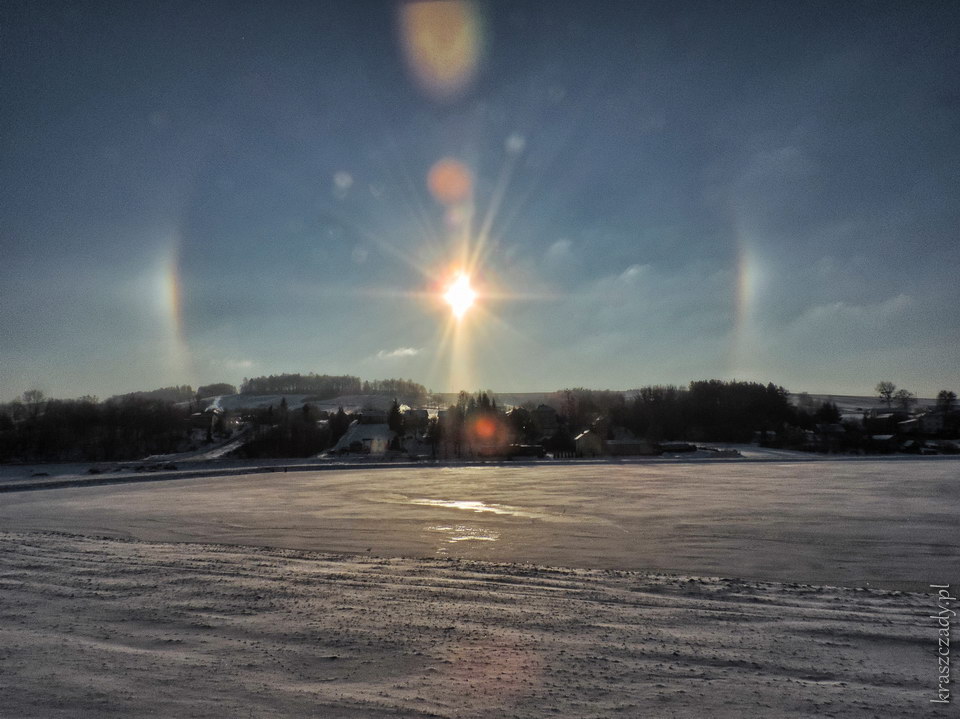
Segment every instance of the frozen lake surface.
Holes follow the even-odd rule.
[[[669,464],[414,468],[259,474],[0,494],[0,530],[47,531],[135,538],[148,541],[207,542],[393,557],[453,557],[585,568],[657,570],[721,577],[923,590],[930,584],[951,584],[960,562],[960,461],[860,461],[688,463]]]

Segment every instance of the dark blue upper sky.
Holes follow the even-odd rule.
[[[236,3],[38,3],[13,0],[0,7],[0,401],[35,386],[57,396],[113,393],[180,383],[196,384],[288,371],[410,377],[436,389],[542,390],[570,386],[626,388],[712,377],[772,380],[797,391],[867,394],[883,378],[927,396],[960,385],[960,80],[960,6],[955,3],[481,3],[465,7],[477,67],[453,93],[430,91],[405,53],[402,28],[410,2]],[[468,243],[487,249],[475,273],[486,294],[455,352],[439,336],[449,318],[424,293],[455,256],[459,235],[426,185],[431,166],[443,157],[460,160],[474,177]]]

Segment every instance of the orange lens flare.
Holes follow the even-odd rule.
[[[452,100],[465,91],[476,74],[481,52],[481,31],[479,14],[473,3],[462,0],[415,0],[402,4],[400,10],[400,32],[407,63],[422,90],[436,100]]]
[[[512,440],[511,432],[505,423],[494,414],[483,414],[469,421],[466,427],[466,436],[469,441],[479,453],[501,451],[511,444]]]
[[[434,198],[443,205],[454,206],[466,202],[471,196],[473,181],[469,169],[461,162],[455,159],[447,157],[439,160],[431,167],[427,177],[427,185]]]
[[[493,419],[486,417],[482,417],[474,423],[473,431],[478,439],[488,441],[493,440],[497,433],[497,424]]]

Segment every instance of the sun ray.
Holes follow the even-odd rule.
[[[471,387],[474,383],[473,359],[472,344],[470,334],[466,331],[464,323],[456,322],[453,325],[453,337],[450,356],[450,368],[448,378],[448,386],[455,391],[459,388]]]
[[[418,187],[411,176],[407,165],[400,156],[396,164],[403,182],[399,186],[404,189],[409,196],[406,200],[409,204],[414,217],[421,227],[422,236],[429,241],[435,250],[441,250],[443,246],[442,240],[429,216],[428,212],[422,201],[422,194],[418,191]],[[393,137],[389,135],[389,131],[384,131],[388,138],[388,146],[396,155],[400,155],[400,151]],[[387,172],[391,172],[390,167]]]
[[[436,335],[436,350],[429,371],[429,376],[434,377],[438,377],[442,371],[442,365],[447,358],[452,354],[452,347],[454,339],[454,333],[455,323],[451,321],[446,321],[441,324]]]
[[[367,119],[377,125],[382,140],[380,168],[386,178],[386,184],[398,197],[397,207],[393,208],[393,212],[403,212],[414,227],[414,236],[427,243],[438,257],[444,251],[444,243],[422,200],[423,196],[414,180],[409,168],[417,164],[406,160],[390,127],[383,118],[389,117],[389,109],[378,94],[374,93],[367,96],[378,106],[378,111],[371,114]],[[348,230],[424,275],[428,274],[428,269],[415,261],[409,247],[385,239],[386,231],[369,231],[328,211],[332,219]],[[355,69],[368,82],[359,84],[364,87],[372,86],[372,78],[365,64],[351,48]]]
[[[502,166],[498,179],[494,187],[489,205],[481,226],[476,234],[476,241],[474,251],[468,262],[468,266],[473,268],[478,267],[485,263],[498,244],[498,238],[491,238],[490,233],[495,219],[499,211],[508,188],[519,156],[517,151],[509,154]]]

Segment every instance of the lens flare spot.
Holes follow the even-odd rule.
[[[461,319],[470,307],[473,305],[476,298],[476,293],[471,286],[469,277],[463,273],[459,273],[452,283],[448,287],[444,295],[444,299],[450,306],[453,313],[457,319]]]
[[[497,430],[497,425],[494,420],[488,417],[481,417],[474,424],[473,430],[477,438],[484,441],[490,441],[496,436]]]
[[[428,174],[427,181],[428,188],[435,199],[445,205],[452,206],[465,202],[471,195],[473,181],[469,169],[461,162],[452,158],[443,158],[435,163],[431,168]]]
[[[481,47],[481,30],[479,16],[473,3],[462,0],[412,0],[401,5],[399,17],[401,40],[407,64],[420,87],[434,99],[442,100],[455,98],[462,93],[474,77],[479,63]]]

